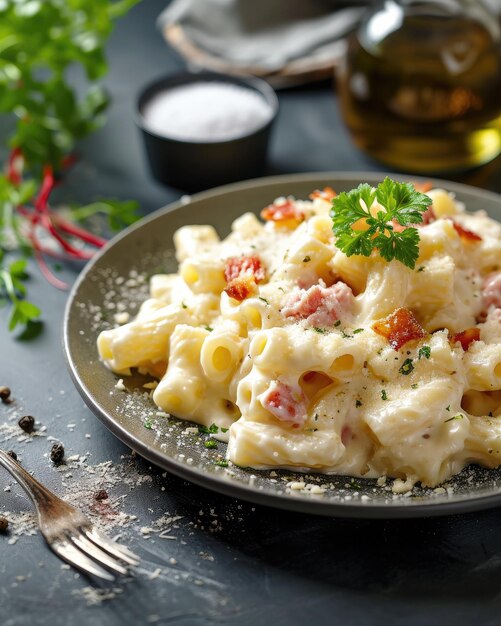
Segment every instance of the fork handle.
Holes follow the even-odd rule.
[[[4,451],[0,448],[0,463],[13,477],[17,481],[27,494],[35,506],[38,514],[42,506],[46,512],[53,510],[56,507],[68,507],[67,503],[62,500],[46,488],[33,477],[16,461]]]

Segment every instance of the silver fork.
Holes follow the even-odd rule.
[[[84,572],[112,582],[116,577],[111,573],[125,575],[129,573],[129,568],[139,564],[139,558],[127,548],[112,541],[96,529],[83,513],[58,497],[35,479],[18,463],[10,456],[0,449],[0,464],[15,478],[31,499],[37,511],[40,531],[50,548],[62,559],[74,567]]]

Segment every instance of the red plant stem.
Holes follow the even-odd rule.
[[[98,248],[103,247],[107,242],[107,240],[94,234],[79,226],[70,222],[58,214],[51,212],[51,217],[56,226],[62,230]]]
[[[93,253],[77,249],[72,245],[58,232],[53,223],[48,205],[48,200],[54,187],[54,178],[53,171],[51,166],[44,167],[42,185],[38,196],[35,202],[35,208],[39,215],[40,223],[59,243],[69,256],[78,259],[87,260],[91,258]]]
[[[43,169],[43,173],[42,184],[40,189],[39,194],[35,201],[35,208],[40,211],[47,209],[48,200],[52,191],[54,187],[54,176],[52,166],[46,165]]]
[[[61,290],[68,290],[69,285],[55,276],[51,271],[46,263],[42,252],[45,252],[39,242],[34,231],[35,226],[33,223],[30,235],[30,239],[34,248],[35,258],[36,261],[42,274],[51,285]]]
[[[53,169],[49,164],[43,168],[43,175],[41,187],[34,203],[34,212],[23,206],[19,206],[15,209],[30,222],[30,230],[28,237],[32,245],[37,263],[42,274],[51,285],[62,290],[67,290],[69,285],[55,276],[46,263],[44,254],[62,260],[72,259],[85,260],[91,259],[94,253],[78,249],[68,242],[60,233],[58,229],[77,239],[98,248],[102,247],[107,241],[72,223],[51,210],[48,204],[50,196],[56,184]],[[7,177],[14,185],[20,185],[22,181],[22,173],[18,169],[18,165],[23,156],[20,148],[14,148],[8,156]],[[47,230],[63,249],[63,253],[57,252],[41,244],[36,235],[37,224]],[[68,155],[63,161],[63,168],[70,167],[76,160],[74,155]]]

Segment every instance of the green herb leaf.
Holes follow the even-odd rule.
[[[419,192],[410,183],[399,183],[387,178],[374,189],[366,183],[351,191],[342,193],[333,199],[331,215],[333,222],[333,230],[337,238],[336,246],[348,256],[355,255],[370,256],[373,250],[378,250],[382,258],[389,262],[395,259],[413,269],[419,254],[419,232],[409,225],[422,222],[422,214],[433,203],[429,197]],[[375,216],[369,212],[376,199],[382,208]],[[356,229],[352,227],[361,220],[365,220],[365,230]],[[393,221],[407,228],[400,232],[394,230]]]
[[[423,346],[419,349],[418,354],[418,358],[420,361],[422,357],[423,358],[430,359],[431,353],[431,348],[428,346]]]
[[[447,423],[454,420],[461,420],[465,417],[464,416],[463,414],[457,414],[445,420],[444,423]]]
[[[407,358],[403,363],[399,370],[399,373],[403,375],[409,375],[414,369],[413,359]]]
[[[212,439],[208,439],[210,440],[204,442],[204,444],[205,448],[210,449],[217,449],[218,447],[218,445],[216,441]]]

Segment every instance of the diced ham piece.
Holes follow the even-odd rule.
[[[403,308],[398,308],[391,314],[385,318],[377,321],[372,324],[372,329],[378,334],[386,338],[393,349],[397,351],[409,341],[423,338],[427,335],[426,331],[423,329],[410,310]]]
[[[319,198],[324,200],[328,202],[332,201],[337,195],[336,191],[332,187],[327,186],[321,190],[317,189],[310,194],[309,197],[312,200]]]
[[[231,297],[241,302],[256,291],[256,285],[265,279],[266,275],[265,269],[258,256],[243,256],[241,257],[231,257],[226,260],[224,274],[227,285],[225,292]]]
[[[275,416],[279,420],[291,424],[294,428],[298,428],[304,425],[307,417],[305,396],[299,386],[291,386],[277,379],[271,383],[266,392],[260,395],[259,399],[263,407]]]
[[[472,343],[480,340],[480,332],[479,328],[473,327],[465,330],[452,336],[451,341],[453,345],[458,342],[460,343],[464,351],[467,351]]]
[[[245,274],[248,275],[252,275],[257,284],[265,279],[266,275],[265,269],[259,257],[255,256],[242,256],[240,257],[231,257],[226,260],[224,272],[226,281],[228,282]]]
[[[482,241],[482,237],[479,235],[463,227],[459,224],[453,220],[451,220],[454,228],[460,237],[465,241],[473,242],[477,242]]]
[[[273,203],[264,208],[261,212],[261,217],[267,221],[272,221],[287,226],[294,227],[306,218],[303,212],[297,208],[294,200],[288,200],[280,204]]]
[[[485,279],[482,292],[483,302],[483,306],[486,312],[491,307],[501,309],[501,271],[488,275]]]
[[[286,305],[282,310],[283,315],[288,318],[302,319],[306,320],[307,324],[313,327],[325,327],[332,326],[335,322],[348,314],[353,306],[354,298],[351,288],[343,282],[340,281],[327,288],[324,284],[317,284],[306,290],[302,289],[291,297]]]

